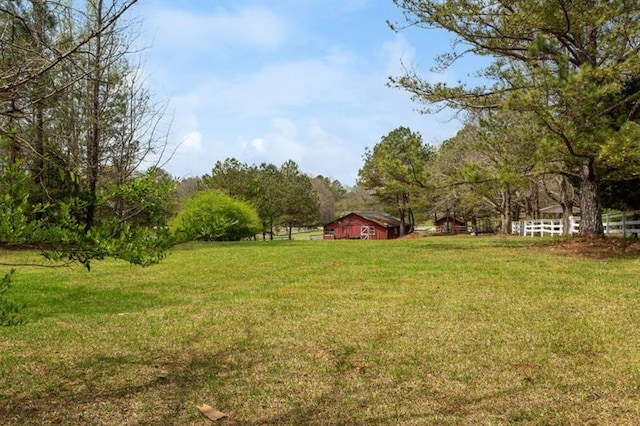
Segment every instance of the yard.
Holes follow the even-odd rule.
[[[0,417],[4,425],[88,424],[103,425],[210,425],[195,407],[205,403],[229,415],[219,424],[439,424],[634,424],[640,417],[640,255],[574,256],[570,246],[551,246],[550,239],[457,236],[377,241],[290,241],[193,244],[177,247],[162,264],[144,269],[113,261],[95,262],[90,273],[81,269],[19,268],[8,296],[27,304],[24,326],[0,328]],[[40,261],[35,254],[0,252],[0,262]]]

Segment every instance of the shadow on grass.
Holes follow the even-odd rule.
[[[153,291],[137,291],[127,288],[105,288],[100,286],[80,285],[71,286],[63,285],[45,285],[32,289],[23,290],[20,301],[26,304],[24,312],[25,319],[30,323],[37,322],[45,318],[65,316],[69,315],[82,317],[98,315],[140,312],[159,307],[165,307],[183,303],[179,294],[159,294]]]
[[[48,388],[33,393],[14,395],[0,395],[0,417],[3,425],[92,424],[144,425],[199,424],[207,422],[196,410],[196,405],[206,403],[224,411],[238,405],[238,395],[224,393],[224,382],[239,380],[244,372],[267,360],[255,355],[253,347],[242,340],[231,346],[216,353],[194,355],[188,350],[142,355],[93,355],[52,376]],[[230,417],[221,421],[221,425],[344,424],[431,424],[438,419],[458,423],[473,420],[479,409],[497,418],[504,413],[491,413],[494,401],[517,398],[524,388],[515,384],[495,392],[447,395],[434,389],[427,402],[422,392],[416,399],[393,396],[396,387],[392,386],[387,390],[393,399],[382,398],[386,405],[379,410],[369,405],[365,389],[359,392],[360,402],[356,401],[348,394],[348,373],[337,367],[326,379],[334,381],[329,389],[310,401],[300,401],[290,409],[255,419],[244,417],[242,412],[230,413]],[[399,408],[394,411],[393,404],[410,404]],[[374,391],[378,394],[381,390],[377,386]]]
[[[195,402],[191,400],[194,390],[199,388],[213,377],[228,369],[237,369],[238,365],[229,365],[229,360],[243,350],[243,344],[206,356],[194,357],[187,351],[175,353],[150,353],[149,359],[134,355],[122,356],[93,355],[49,376],[49,384],[46,389],[31,393],[18,395],[7,395],[0,393],[0,417],[3,425],[88,424],[107,424],[130,425],[157,424],[161,425],[178,424],[177,419],[189,412],[193,418],[196,414]]]
[[[341,397],[344,393],[343,387],[338,384],[305,406],[295,407],[284,414],[280,414],[257,422],[242,423],[253,425],[294,425],[311,424],[315,425],[338,424],[386,425],[391,424],[443,424],[473,424],[478,412],[486,413],[492,411],[493,402],[503,400],[507,398],[517,398],[524,388],[515,386],[495,392],[488,392],[476,397],[456,395],[452,396],[440,395],[435,397],[428,408],[422,408],[415,406],[413,401],[398,399],[399,404],[405,404],[410,407],[400,407],[394,408],[387,405],[378,407],[363,406],[361,411],[355,412],[344,409],[346,405]],[[494,421],[504,420],[506,413],[502,412],[490,414]],[[388,390],[393,393],[393,388]]]

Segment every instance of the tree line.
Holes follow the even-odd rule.
[[[211,172],[195,182],[198,190],[218,190],[255,208],[263,238],[271,237],[277,227],[293,228],[324,223],[349,210],[385,210],[412,224],[423,220],[432,212],[454,211],[471,219],[499,215],[506,233],[511,220],[522,215],[537,217],[541,198],[561,204],[567,218],[576,204],[580,206],[582,234],[602,234],[602,208],[637,208],[640,173],[640,73],[639,6],[630,1],[542,2],[523,0],[513,2],[396,0],[411,28],[445,28],[457,37],[452,51],[446,51],[436,60],[436,69],[444,70],[469,53],[493,60],[472,83],[448,84],[430,82],[413,69],[390,79],[390,85],[409,91],[428,113],[450,107],[467,116],[463,130],[437,148],[425,145],[417,134],[406,128],[395,129],[364,154],[357,187],[349,188],[327,177],[307,177],[292,160],[281,165],[247,165],[231,158],[216,164]],[[177,182],[159,167],[166,141],[159,122],[163,111],[143,85],[129,24],[123,17],[137,0],[88,0],[84,1],[0,0],[0,234],[4,243],[44,248],[50,257],[89,264],[91,259],[112,256],[143,264],[157,262],[172,239],[168,225],[182,199],[173,197],[173,190],[186,191],[191,182]]]
[[[165,228],[157,226],[166,221],[172,211],[167,195],[173,190],[174,180],[158,168],[165,144],[159,124],[164,109],[153,102],[151,95],[144,86],[133,41],[132,23],[122,18],[137,0],[92,0],[82,1],[6,0],[0,2],[0,194],[0,234],[5,245],[43,248],[48,257],[65,261],[78,261],[89,267],[91,259],[111,256],[142,264],[153,263],[162,257],[166,236]]]
[[[571,216],[579,215],[577,209],[580,205],[580,177],[568,172],[562,153],[554,151],[545,128],[538,125],[529,114],[507,111],[493,111],[469,116],[462,129],[436,147],[425,144],[420,134],[405,127],[397,128],[386,135],[371,149],[367,148],[363,156],[364,163],[359,172],[358,185],[373,194],[387,212],[393,213],[412,226],[437,217],[459,218],[471,223],[474,231],[511,233],[511,223],[525,218],[540,219],[542,207],[559,206],[563,216],[564,228],[568,233]],[[637,173],[622,173],[620,168],[601,171],[598,202],[604,208],[615,210],[640,210],[640,196]],[[495,229],[492,218],[499,218],[499,228]],[[624,166],[629,170],[640,165]]]
[[[437,72],[449,69],[469,54],[489,59],[489,65],[478,70],[466,81],[449,84],[424,78],[416,68],[407,68],[402,76],[390,77],[390,85],[409,91],[414,100],[424,105],[424,112],[429,113],[449,108],[468,115],[470,123],[455,140],[447,143],[463,148],[462,139],[474,139],[482,148],[484,161],[495,163],[492,169],[481,169],[476,157],[462,171],[468,184],[476,186],[480,194],[486,192],[483,185],[495,177],[503,187],[501,198],[490,203],[502,205],[503,227],[510,215],[511,201],[519,175],[548,175],[560,180],[555,195],[567,213],[572,194],[576,194],[581,216],[580,231],[583,235],[603,235],[602,210],[604,205],[637,206],[640,177],[640,38],[640,6],[637,1],[623,0],[548,1],[526,0],[509,1],[393,0],[404,13],[405,22],[389,24],[397,31],[405,28],[444,29],[454,36],[452,49],[444,52],[436,59],[433,70]],[[528,157],[530,164],[523,171],[517,162],[519,156]]]
[[[575,207],[581,212],[580,233],[584,235],[602,235],[602,209],[635,209],[640,208],[640,19],[640,7],[634,0],[551,1],[521,0],[515,1],[393,0],[404,13],[405,23],[389,23],[396,32],[405,28],[444,29],[454,36],[453,47],[436,58],[433,71],[447,70],[467,55],[489,58],[489,65],[470,75],[469,81],[447,84],[423,78],[417,70],[407,67],[403,75],[390,77],[388,85],[408,91],[426,114],[452,108],[466,118],[463,128],[439,147],[425,146],[420,135],[402,127],[392,131],[371,149],[365,150],[356,188],[376,197],[371,206],[396,214],[402,222],[414,225],[435,212],[457,215],[469,219],[478,230],[478,219],[499,216],[501,232],[510,233],[512,220],[525,216],[538,219],[541,205],[557,204],[561,207],[566,231]]]
[[[221,192],[235,200],[241,201],[254,209],[257,223],[246,228],[247,232],[242,236],[231,233],[218,237],[218,239],[235,239],[251,237],[256,234],[261,234],[263,240],[273,239],[280,229],[285,229],[290,240],[293,228],[315,228],[334,219],[339,215],[352,210],[372,210],[382,208],[382,204],[367,189],[357,186],[351,188],[347,187],[337,180],[320,175],[312,177],[302,171],[296,162],[289,160],[279,166],[267,163],[249,165],[234,158],[228,158],[223,161],[216,162],[210,173],[196,178],[185,179],[177,185],[177,196],[180,211],[195,209],[203,213],[204,206],[197,207],[189,205],[194,198],[205,197],[220,197],[215,192]],[[247,217],[242,218],[238,217],[236,221],[248,221]],[[176,229],[180,228],[179,217],[175,225]],[[229,221],[229,230],[234,220]],[[192,225],[183,227],[184,231]]]
[[[310,226],[318,222],[319,200],[313,189],[310,178],[305,174],[301,172],[297,164],[290,160],[278,167],[272,164],[248,165],[235,159],[231,158],[222,162],[218,161],[212,170],[211,174],[207,174],[202,177],[199,185],[201,189],[216,189],[224,191],[232,197],[243,200],[249,203],[255,208],[260,222],[258,232],[262,233],[263,239],[273,239],[275,226],[286,226],[290,240],[293,227]]]
[[[153,101],[152,95],[145,86],[134,41],[135,33],[125,15],[137,0],[98,0],[74,1],[17,0],[0,2],[0,195],[0,243],[6,247],[40,248],[48,259],[64,262],[79,262],[89,268],[92,259],[113,257],[144,265],[157,262],[171,244],[184,239],[237,239],[254,230],[271,239],[275,228],[286,227],[290,237],[293,227],[314,226],[334,218],[340,204],[350,199],[371,202],[371,197],[363,191],[347,191],[339,182],[322,176],[310,178],[291,160],[279,166],[267,164],[249,166],[232,159],[217,163],[210,174],[198,179],[194,189],[200,191],[219,190],[234,199],[230,200],[219,194],[198,195],[199,199],[188,200],[180,194],[188,190],[190,182],[179,182],[161,168],[166,145],[161,123],[164,108]],[[216,211],[215,229],[196,234],[185,228],[202,226],[186,213],[176,216],[182,207],[196,210],[213,202],[225,207]],[[236,221],[257,217],[258,227],[249,226],[239,233]],[[257,216],[248,213],[237,201],[249,203]],[[220,219],[223,211],[240,215]]]

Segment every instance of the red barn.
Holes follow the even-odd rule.
[[[324,239],[392,239],[400,236],[400,219],[383,213],[371,212],[352,212],[333,221],[324,225]],[[405,229],[410,229],[409,224],[405,224]]]
[[[467,228],[466,224],[463,220],[448,216],[446,216],[439,219],[436,219],[434,223],[437,233],[453,233],[466,232]]]

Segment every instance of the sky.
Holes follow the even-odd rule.
[[[216,162],[232,157],[248,164],[272,163],[278,166],[290,159],[298,163],[302,171],[312,176],[323,175],[349,186],[355,184],[366,147],[372,148],[388,133],[402,125],[420,133],[425,143],[436,145],[455,134],[461,125],[452,112],[430,115],[419,113],[421,105],[412,101],[409,92],[387,86],[388,76],[401,76],[404,66],[415,67],[426,80],[454,82],[466,76],[451,69],[440,75],[430,72],[435,56],[450,49],[450,37],[440,31],[410,28],[395,33],[386,22],[404,22],[401,11],[391,0],[244,0],[139,0],[132,12],[141,22],[138,44],[147,47],[142,54],[147,85],[157,102],[166,104],[165,126],[169,123],[168,146],[175,153],[164,168],[178,178],[195,177],[210,173]]]

